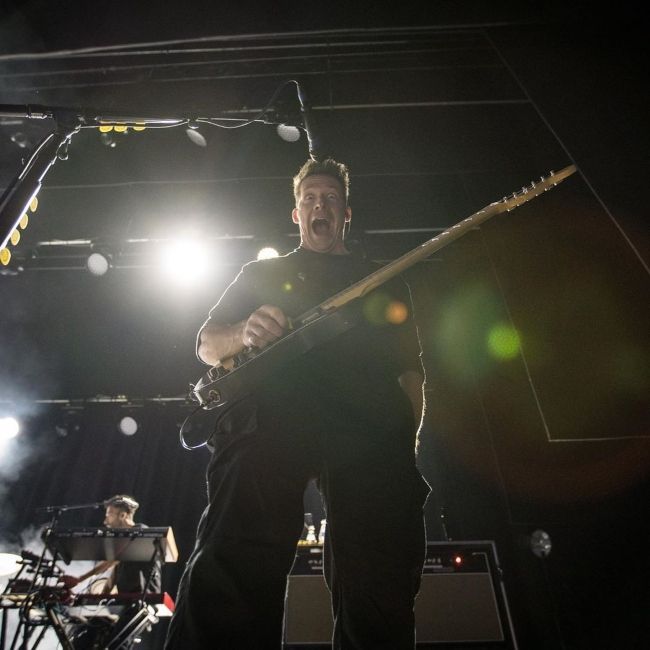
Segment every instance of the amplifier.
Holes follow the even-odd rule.
[[[427,555],[423,570],[421,587],[415,603],[415,615],[417,648],[499,648],[516,650],[517,646],[495,548],[493,541],[461,541],[457,542],[431,542],[427,544]],[[329,592],[323,577],[323,550],[321,545],[298,546],[295,562],[287,581],[284,622],[284,648],[293,650],[330,647],[333,625]]]

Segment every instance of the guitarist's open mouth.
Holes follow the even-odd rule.
[[[312,229],[316,235],[328,235],[330,232],[330,224],[328,220],[323,218],[316,218],[312,223]]]

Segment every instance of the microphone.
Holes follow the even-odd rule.
[[[37,508],[37,511],[46,512],[61,512],[73,510],[86,509],[97,509],[106,507],[106,503],[102,501],[102,502],[89,503],[85,504],[73,505],[68,505],[48,506]]]
[[[106,505],[104,501],[100,502],[90,503],[67,506],[66,508],[67,510],[88,509],[103,509]]]
[[[96,509],[105,508],[105,504],[106,505],[104,501],[100,502],[98,502],[86,504],[82,504],[75,507],[82,509],[88,508],[89,509]]]
[[[295,81],[301,111],[304,130],[308,141],[309,154],[312,160],[317,161],[319,158],[319,149],[320,143],[314,135],[313,124],[313,119],[311,113],[311,109],[304,93],[299,83]]]
[[[28,550],[24,549],[23,548],[20,552],[20,554],[22,559],[28,562],[37,563],[40,559],[40,557],[36,554]]]

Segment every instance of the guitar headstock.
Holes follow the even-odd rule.
[[[510,211],[523,204],[558,184],[577,171],[576,165],[570,165],[557,172],[550,171],[547,176],[543,176],[537,181],[533,181],[528,185],[508,196],[505,196],[500,202],[504,207],[506,211]]]

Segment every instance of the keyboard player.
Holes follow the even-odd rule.
[[[161,561],[157,560],[153,562],[130,562],[108,561],[99,562],[93,569],[80,576],[63,576],[62,581],[66,587],[72,588],[94,576],[107,575],[101,578],[103,584],[96,583],[96,588],[89,589],[94,593],[118,593],[122,594],[157,593],[161,592]],[[88,650],[106,647],[112,638],[120,632],[137,612],[138,606],[135,602],[132,608],[127,608],[117,620],[93,621],[92,625],[80,625],[73,635],[73,644],[75,649]],[[108,528],[146,528],[145,524],[135,522],[134,517],[139,505],[133,497],[125,494],[116,494],[105,501],[105,514],[103,525]],[[140,643],[138,648],[143,648],[144,644]]]

